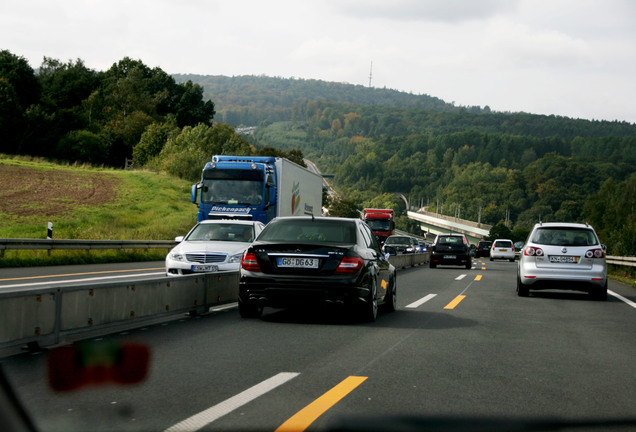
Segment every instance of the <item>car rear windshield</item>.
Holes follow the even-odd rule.
[[[262,232],[258,239],[263,241],[280,242],[299,242],[341,243],[350,244],[356,243],[356,230],[355,223],[339,220],[328,221],[324,220],[281,220],[279,221],[271,222]]]
[[[453,245],[464,244],[464,242],[463,237],[457,236],[442,236],[438,238],[437,245]]]
[[[513,245],[511,241],[496,241],[494,245],[494,247],[499,248],[512,248]]]
[[[538,228],[535,232],[531,240],[531,242],[538,244],[547,245],[572,246],[592,246],[598,244],[598,240],[594,232],[590,229],[562,227],[548,227],[544,228]]]

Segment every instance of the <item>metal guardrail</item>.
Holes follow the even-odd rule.
[[[629,257],[611,256],[607,256],[606,259],[606,263],[615,265],[636,267],[636,257]]]
[[[0,256],[4,256],[5,250],[59,250],[64,249],[68,250],[72,249],[81,250],[104,249],[140,249],[163,248],[169,249],[173,247],[177,244],[174,240],[75,240],[53,239],[0,239]]]
[[[150,249],[155,248],[170,249],[177,245],[177,242],[170,240],[74,240],[52,239],[0,239],[0,257],[3,257],[6,250],[68,250],[72,249],[79,250],[106,249]],[[607,264],[627,266],[636,266],[636,257],[606,256]]]

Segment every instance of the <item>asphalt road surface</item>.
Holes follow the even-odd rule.
[[[515,293],[515,263],[478,260],[470,271],[456,267],[419,267],[398,271],[398,311],[380,314],[376,323],[360,323],[341,313],[265,309],[262,319],[242,319],[232,305],[199,317],[186,317],[101,338],[90,343],[141,343],[151,351],[151,361],[146,381],[135,385],[91,385],[73,392],[55,393],[47,384],[47,359],[50,350],[1,358],[0,363],[40,430],[142,431],[185,430],[225,431],[230,430],[328,430],[334,423],[351,416],[364,416],[381,431],[397,425],[394,415],[423,419],[441,416],[454,420],[469,419],[460,430],[470,430],[474,417],[499,420],[555,417],[567,420],[601,420],[636,417],[636,291],[610,280],[611,294],[606,302],[590,300],[586,294],[573,292],[539,292],[523,299]]]

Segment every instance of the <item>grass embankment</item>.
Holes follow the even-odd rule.
[[[190,201],[190,182],[166,175],[138,170],[120,170],[82,166],[61,165],[50,162],[25,158],[11,158],[0,154],[0,238],[23,238],[46,239],[48,222],[53,222],[53,239],[124,240],[167,240],[186,233],[196,222],[196,208]],[[95,251],[6,251],[0,262],[0,267],[121,261],[164,260],[167,250]]]

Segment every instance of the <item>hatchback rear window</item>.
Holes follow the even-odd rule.
[[[512,248],[513,246],[513,245],[511,241],[496,241],[494,245],[494,247],[499,248]]]
[[[598,244],[598,241],[593,231],[588,229],[573,228],[561,227],[563,228],[555,227],[538,228],[532,237],[531,242],[544,245],[573,246],[593,246]]]
[[[438,241],[437,242],[438,245],[452,245],[463,244],[463,238],[458,236],[445,236],[443,237],[439,237]]]

